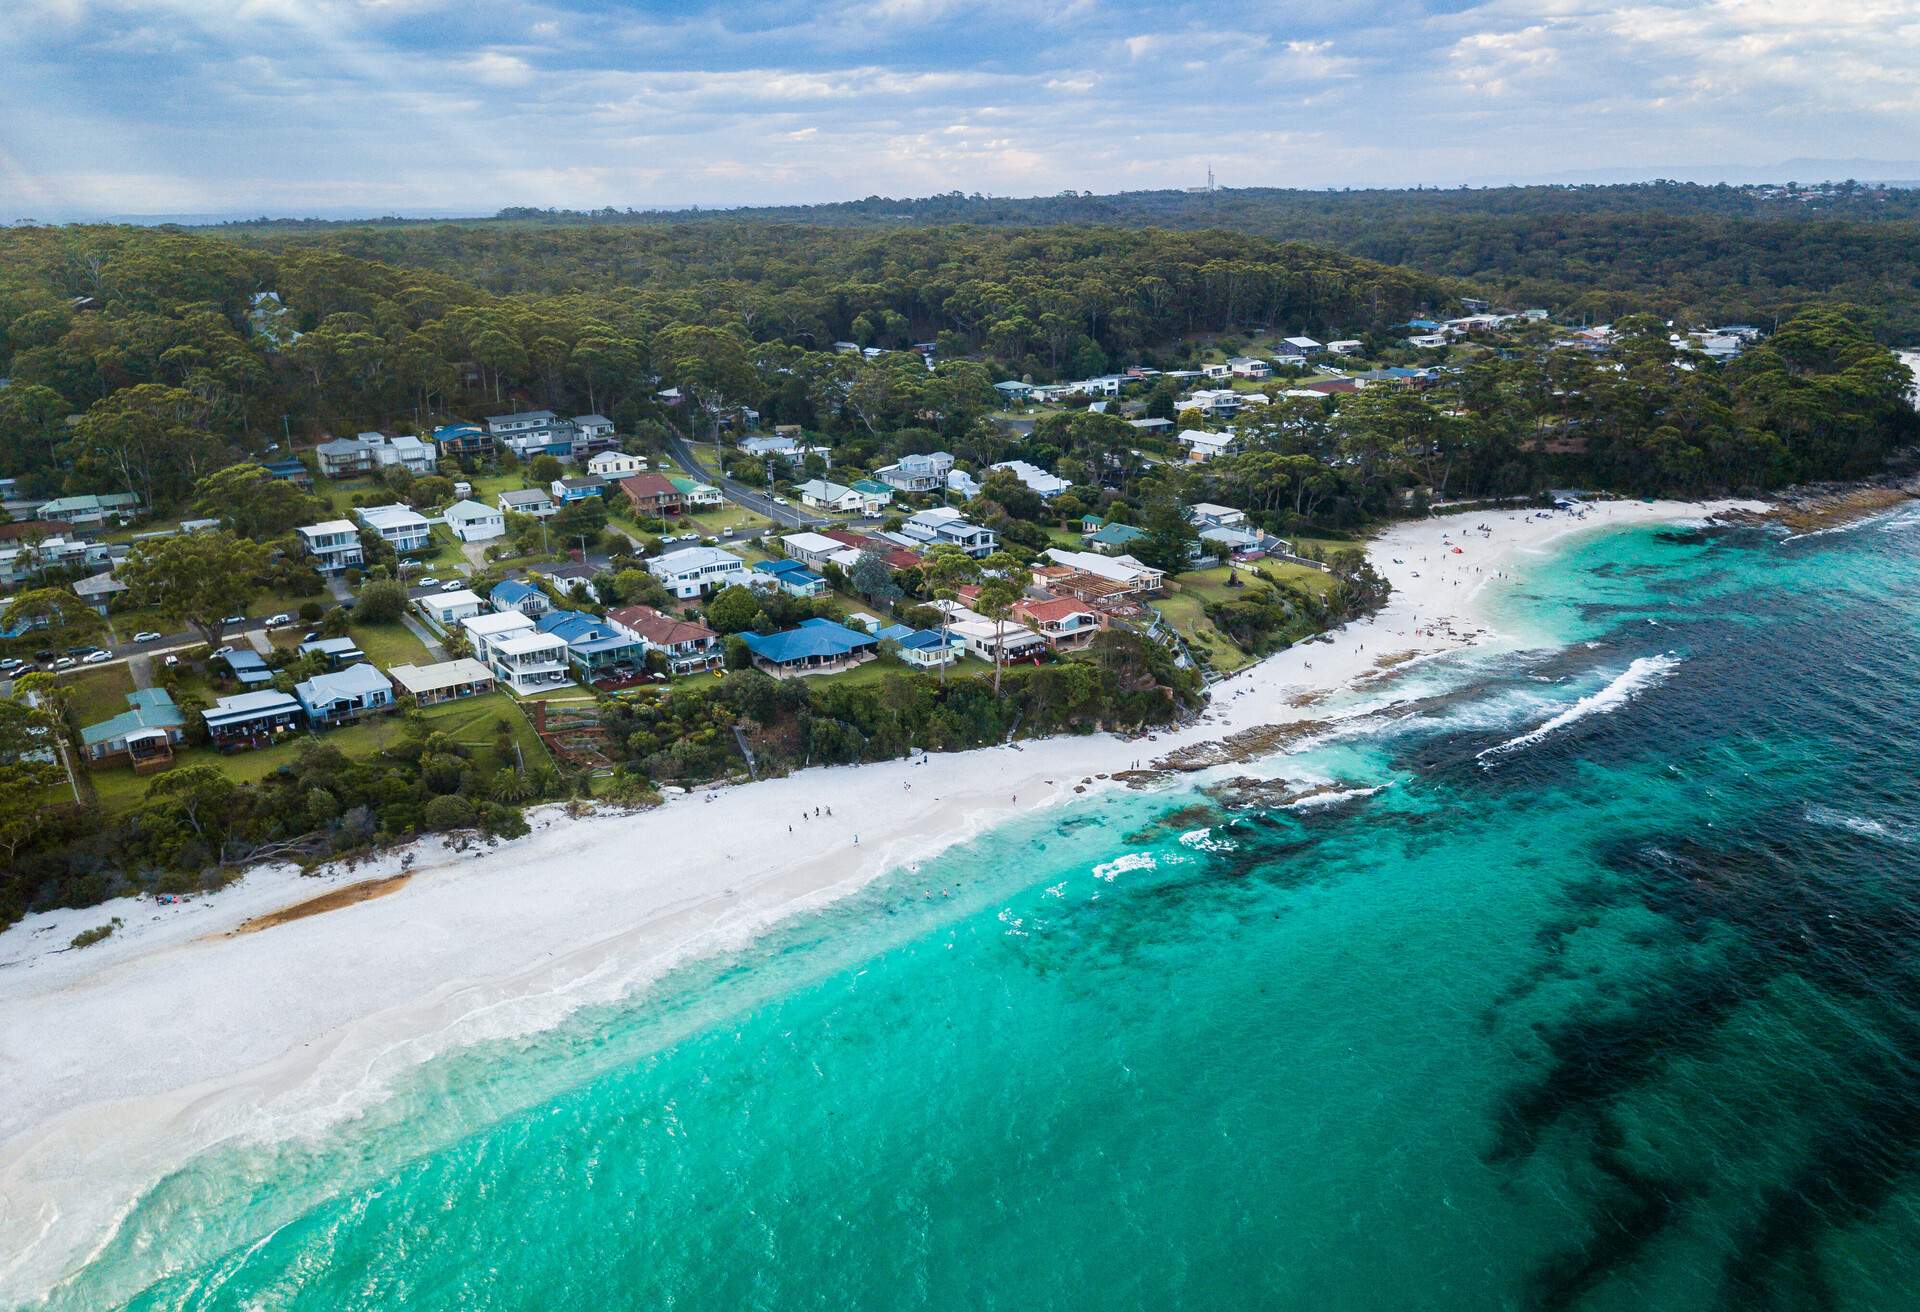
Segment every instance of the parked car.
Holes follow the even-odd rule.
[[[133,636],[132,642],[143,643],[160,640],[163,635],[155,631],[141,631]]]
[[[0,660],[0,670],[11,670],[22,664],[21,659],[16,657],[8,657]]]
[[[66,654],[75,657],[84,657],[99,649],[95,645],[90,645],[77,646],[66,649]]]
[[[52,667],[55,671],[70,669],[76,667],[78,662],[75,658],[68,656],[61,656],[54,661]]]
[[[105,662],[112,658],[112,652],[105,650],[97,650],[82,659],[84,664],[97,664]]]
[[[231,645],[223,645],[210,653],[210,658],[222,658],[233,654],[235,648]]]
[[[322,636],[322,631],[314,630],[304,634],[301,640],[304,643],[318,641]]]
[[[456,591],[461,589],[466,586],[464,580],[458,579],[452,579],[441,585],[440,591],[444,593]]]
[[[56,653],[49,649],[34,652],[34,657],[36,661],[45,662],[53,659]]]
[[[246,615],[233,615],[225,618],[222,623],[228,625],[243,625],[248,622]]]
[[[290,624],[293,620],[289,613],[278,613],[267,618],[264,622],[267,627],[276,627]]]
[[[415,586],[426,587],[433,587],[438,586],[442,581],[435,576],[428,575],[417,580]]]
[[[169,654],[163,659],[163,665],[169,668],[177,667],[180,663],[179,655]]]

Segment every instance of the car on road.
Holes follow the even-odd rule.
[[[292,616],[287,613],[278,613],[267,618],[264,622],[267,627],[275,627],[287,625],[292,623]]]
[[[415,586],[422,587],[436,587],[442,582],[438,577],[429,575],[416,580]]]
[[[245,625],[248,621],[246,615],[233,615],[225,618],[222,623],[228,625]]]
[[[155,631],[141,631],[133,636],[133,643],[144,643],[160,640],[163,635]]]
[[[71,647],[66,650],[66,654],[75,657],[84,657],[99,649],[95,646],[90,644],[88,645]]]
[[[783,496],[777,496],[772,499],[776,504],[784,506],[791,506],[790,500]]]
[[[34,652],[34,660],[44,662],[52,660],[55,656],[55,652],[49,649]]]
[[[76,667],[78,662],[74,657],[66,656],[61,656],[54,661],[52,667],[55,671],[70,669]]]
[[[23,663],[21,659],[16,657],[8,657],[0,660],[0,671],[10,671],[19,666]]]
[[[84,664],[99,664],[112,659],[112,652],[105,650],[97,650],[82,659]]]
[[[452,579],[441,585],[440,590],[443,593],[456,591],[465,587],[465,581],[461,579]]]

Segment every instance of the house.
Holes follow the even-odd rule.
[[[273,690],[242,692],[219,700],[202,714],[212,744],[221,751],[229,751],[268,745],[284,734],[297,731],[305,717],[304,707],[293,695]]]
[[[1214,503],[1196,503],[1185,507],[1186,518],[1198,528],[1227,528],[1245,525],[1247,516],[1243,510]]]
[[[299,459],[290,457],[272,461],[259,461],[260,467],[276,480],[289,482],[304,488],[310,488],[313,482],[311,473]]]
[[[552,609],[552,602],[542,590],[530,583],[521,580],[509,579],[496,584],[489,594],[489,601],[496,612],[517,612],[535,620]]]
[[[681,494],[688,510],[695,511],[721,506],[725,503],[725,497],[719,488],[691,478],[671,476],[670,481]]]
[[[417,476],[433,472],[436,461],[436,451],[434,446],[410,434],[394,436],[375,431],[358,433],[356,440],[368,449],[375,468],[402,467]]]
[[[487,430],[496,441],[526,460],[541,454],[551,454],[563,459],[571,459],[576,431],[570,421],[562,420],[550,409],[486,417]]]
[[[317,639],[299,644],[296,652],[301,656],[318,655],[324,658],[329,669],[338,669],[364,661],[368,658],[351,637]]]
[[[503,536],[505,532],[505,516],[503,510],[488,507],[472,499],[463,499],[456,502],[443,513],[443,520],[456,539],[468,543],[489,541]]]
[[[917,568],[921,562],[914,552],[882,538],[842,529],[831,529],[821,535],[843,545],[843,551],[825,557],[841,564],[843,568],[850,570],[857,565],[862,554],[873,553],[881,556],[891,571]]]
[[[628,454],[623,451],[614,450],[601,452],[590,457],[585,464],[590,473],[603,479],[618,481],[630,475],[645,471],[649,467],[646,459]]]
[[[485,613],[464,618],[460,622],[475,658],[484,663],[491,663],[493,643],[517,635],[536,631],[534,620],[520,610],[507,609],[494,613]]]
[[[899,534],[911,543],[922,547],[942,543],[954,544],[970,557],[983,558],[997,549],[998,539],[993,530],[969,523],[959,512],[946,507],[936,507],[915,513],[903,522]]]
[[[1433,349],[1446,347],[1449,338],[1443,333],[1410,335],[1406,340],[1409,346],[1419,349]]]
[[[990,466],[990,470],[1008,470],[1026,487],[1044,499],[1050,499],[1066,491],[1071,487],[1071,483],[1025,461],[1019,460],[1008,460]]]
[[[981,488],[978,482],[967,472],[957,469],[949,472],[946,478],[947,490],[958,494],[964,499],[970,500],[980,495]]]
[[[1177,440],[1188,448],[1189,460],[1196,462],[1205,462],[1223,455],[1231,454],[1237,445],[1237,434],[1219,433],[1197,429],[1185,429],[1178,434]]]
[[[241,646],[226,653],[218,659],[226,665],[233,678],[244,686],[263,685],[272,682],[273,674],[260,654],[249,647]]]
[[[129,710],[81,729],[81,739],[90,765],[96,768],[128,762],[137,773],[166,767],[173,760],[173,747],[183,741],[185,716],[164,689],[139,689],[126,695]]]
[[[1158,591],[1164,584],[1165,572],[1148,566],[1128,555],[1111,557],[1091,552],[1073,551],[1060,548],[1048,548],[1045,554],[1053,561],[1069,570],[1093,576],[1115,586],[1117,590],[1104,594],[1110,596],[1135,595]]]
[[[431,437],[443,456],[481,458],[491,457],[497,449],[496,439],[481,426],[466,422],[457,422],[437,427]]]
[[[819,479],[813,479],[796,486],[795,492],[803,504],[813,508],[846,513],[876,514],[884,503],[851,487]],[[888,501],[891,497],[891,489],[884,489]]]
[[[1021,402],[1027,400],[1034,389],[1030,384],[1015,380],[1007,380],[993,384],[995,390],[1008,402]]]
[[[832,536],[811,532],[800,532],[784,536],[779,540],[788,558],[801,564],[818,568],[839,553],[849,549],[850,544],[838,535]]]
[[[462,658],[425,666],[406,664],[393,666],[388,673],[405,695],[412,697],[420,707],[492,692],[496,685],[495,677],[487,667],[472,659]]]
[[[609,623],[642,644],[645,651],[661,653],[673,675],[679,676],[714,668],[722,662],[724,655],[719,634],[698,622],[671,617],[649,606],[635,605],[612,610],[607,617]]]
[[[852,490],[865,498],[862,509],[864,514],[877,514],[891,503],[895,490],[885,483],[874,479],[863,478],[855,480],[850,486]]]
[[[431,528],[424,516],[402,504],[396,503],[384,506],[358,508],[354,513],[363,525],[390,545],[397,554],[406,554],[426,549],[431,541]]]
[[[747,632],[740,635],[756,666],[778,677],[795,677],[849,669],[874,657],[878,647],[878,639],[833,621],[817,617],[805,621],[794,629],[771,635]]]
[[[396,708],[392,682],[370,663],[360,662],[335,672],[320,674],[295,685],[295,694],[313,728],[337,727],[374,714],[388,712]]]
[[[739,449],[746,454],[763,458],[771,456],[790,461],[800,460],[810,450],[824,451],[824,448],[807,448],[797,437],[783,434],[773,435],[759,435],[744,437],[738,443]]]
[[[1128,524],[1113,523],[1104,525],[1093,533],[1086,536],[1087,545],[1093,550],[1105,555],[1124,555],[1139,541],[1147,536],[1144,530]]]
[[[777,588],[797,597],[812,597],[822,595],[828,590],[827,580],[796,560],[759,561],[753,565],[753,584],[758,587]]]
[[[1130,427],[1150,436],[1163,438],[1169,436],[1174,428],[1173,421],[1162,418],[1147,418],[1127,421]]]
[[[654,518],[669,518],[685,514],[685,496],[670,479],[658,473],[641,473],[622,480],[619,486],[638,515]]]
[[[876,478],[895,491],[913,493],[928,493],[941,490],[949,473],[954,469],[955,459],[950,453],[938,451],[933,453],[905,455],[897,463],[876,470]]]
[[[695,546],[681,549],[647,561],[647,569],[660,579],[670,594],[681,599],[705,596],[730,585],[750,583],[751,577],[743,560],[717,548]]]
[[[631,672],[644,665],[644,644],[609,622],[579,611],[557,610],[541,618],[537,626],[541,633],[561,639],[565,645],[567,662],[573,667],[576,677],[585,682]]]
[[[550,491],[555,500],[562,506],[591,498],[603,497],[607,486],[606,480],[592,475],[566,477],[555,480],[550,484]]]
[[[967,612],[972,617],[949,621],[948,630],[950,637],[959,639],[965,651],[989,662],[994,661],[996,651],[1001,653],[1001,660],[1015,660],[1046,650],[1048,645],[1042,636],[1022,624],[1011,622],[999,622]]]
[[[293,327],[294,317],[275,290],[252,293],[248,310],[248,329],[251,334],[261,339],[269,351],[278,351],[290,345],[303,335]],[[83,308],[80,301],[89,301],[94,298],[81,298],[74,303],[75,310]]]
[[[1326,350],[1333,354],[1344,356],[1356,355],[1362,352],[1365,344],[1359,339],[1344,339],[1327,343]]]
[[[1227,362],[1229,371],[1233,377],[1252,379],[1264,379],[1270,377],[1274,371],[1267,361],[1250,357],[1233,357]]]
[[[449,628],[467,618],[484,613],[488,610],[488,603],[469,588],[449,592],[430,593],[415,600],[414,604],[423,614],[443,628]]]
[[[544,489],[529,489],[516,491],[505,491],[498,494],[497,503],[502,514],[521,514],[544,518],[554,515],[557,511],[557,507]]]
[[[590,602],[598,601],[598,595],[592,581],[599,570],[580,561],[556,566],[541,566],[530,569],[531,576],[550,583],[556,591],[575,597],[583,597]]]
[[[127,592],[129,587],[115,579],[109,571],[73,582],[72,590],[80,599],[102,616],[107,615],[110,602],[116,597]]]
[[[576,415],[569,421],[573,430],[573,454],[577,460],[596,452],[602,452],[618,444],[613,422],[600,414]]]
[[[493,637],[487,644],[488,662],[498,681],[517,694],[527,695],[570,682],[568,643],[560,636],[529,629]]]
[[[1310,356],[1324,350],[1323,344],[1313,338],[1302,336],[1283,338],[1283,345],[1288,348],[1289,353],[1304,356]]]
[[[1108,623],[1103,614],[1080,600],[1068,598],[1033,599],[1024,597],[1011,606],[1011,615],[1040,635],[1055,652],[1077,650],[1086,646]]]
[[[924,669],[932,669],[955,663],[964,653],[964,640],[950,633],[943,635],[939,630],[915,630],[899,623],[880,628],[874,635],[878,641],[895,643],[897,657],[905,663]]]
[[[37,517],[40,521],[61,523],[76,528],[101,527],[110,522],[123,523],[137,515],[142,507],[139,498],[131,493],[111,493],[107,494],[64,497],[45,502],[38,508]]]
[[[341,438],[322,443],[315,448],[315,456],[321,475],[328,478],[344,478],[370,472],[374,468],[375,458],[372,450],[357,439]]]

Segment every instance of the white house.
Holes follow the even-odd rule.
[[[490,640],[488,665],[498,680],[517,693],[525,695],[570,682],[567,642],[557,635],[531,630],[522,630]]]
[[[1228,367],[1233,377],[1253,379],[1264,379],[1271,376],[1273,371],[1271,365],[1265,360],[1249,357],[1236,357],[1228,360]]]
[[[783,536],[780,540],[787,557],[817,569],[840,553],[849,549],[847,544],[815,532],[801,532]]]
[[[1204,462],[1233,452],[1237,442],[1237,434],[1219,433],[1196,429],[1187,429],[1180,432],[1177,440],[1189,448],[1189,459],[1196,462]]]
[[[622,451],[603,451],[589,458],[586,469],[592,474],[613,481],[647,470],[649,465],[646,459],[628,454]]]
[[[813,508],[849,513],[862,513],[869,499],[861,492],[853,488],[822,479],[814,479],[798,485],[795,490],[803,504]]]
[[[1070,482],[1020,459],[1000,462],[989,467],[994,470],[1009,470],[1024,485],[1044,499],[1050,499],[1068,490],[1071,486]]]
[[[515,634],[537,632],[535,621],[520,611],[485,612],[465,617],[458,622],[466,633],[475,658],[490,665],[493,644]]]
[[[385,506],[358,508],[355,513],[360,522],[386,542],[400,555],[425,549],[431,539],[431,530],[426,518],[403,504],[397,503]]]
[[[457,539],[467,543],[489,541],[505,534],[504,513],[496,508],[491,508],[471,499],[462,499],[444,511],[443,520]]]
[[[357,529],[349,520],[334,520],[296,528],[303,553],[314,558],[317,569],[324,574],[337,574],[364,565],[364,555]]]
[[[1363,341],[1356,339],[1344,339],[1336,341],[1329,342],[1326,349],[1333,354],[1345,356],[1359,354],[1363,349]]]
[[[695,546],[681,549],[647,561],[647,569],[659,579],[671,595],[684,599],[704,596],[731,585],[750,583],[751,576],[743,560],[717,548]]]
[[[498,496],[497,503],[502,513],[514,513],[530,515],[540,518],[550,517],[557,512],[557,507],[545,489],[527,489],[501,492]]]
[[[415,600],[414,605],[424,614],[446,628],[488,611],[488,603],[471,589],[460,589],[452,592],[430,593]]]
[[[1316,340],[1305,336],[1297,336],[1284,339],[1283,343],[1292,353],[1304,356],[1308,356],[1319,352],[1324,349],[1323,344]]]
[[[1246,514],[1243,510],[1214,503],[1194,503],[1186,508],[1187,518],[1199,528],[1231,528],[1246,525]]]
[[[1049,548],[1045,553],[1053,562],[1084,574],[1092,575],[1111,583],[1123,585],[1129,592],[1151,592],[1159,589],[1165,581],[1165,572],[1148,566],[1129,555],[1107,556],[1091,552]]]
[[[876,470],[876,478],[898,491],[917,493],[939,491],[949,473],[954,469],[955,459],[950,453],[938,451],[925,454],[911,454],[904,456],[895,464]]]
[[[1410,336],[1406,339],[1409,345],[1419,349],[1432,349],[1446,346],[1449,340],[1446,333],[1424,333]]]
[[[898,536],[907,540],[907,544],[918,550],[941,542],[957,546],[967,555],[980,559],[990,554],[998,547],[997,536],[993,530],[970,523],[957,511],[946,507],[938,507],[918,512],[904,520]]]
[[[959,639],[967,652],[989,662],[994,661],[996,648],[1003,653],[1006,660],[1014,660],[1048,649],[1048,644],[1045,638],[1028,627],[1011,621],[1000,624],[985,618],[970,618],[949,621],[948,633]]]

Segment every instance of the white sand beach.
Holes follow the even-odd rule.
[[[230,1137],[311,1133],[367,1104],[396,1073],[452,1046],[552,1025],[580,1005],[622,997],[684,958],[741,943],[776,919],[822,904],[905,862],[922,858],[1014,815],[1069,800],[1086,779],[1245,729],[1313,716],[1307,698],[1347,688],[1389,656],[1436,653],[1490,638],[1477,600],[1495,578],[1566,534],[1642,522],[1697,519],[1725,505],[1620,502],[1596,504],[1584,518],[1483,511],[1398,525],[1369,547],[1376,566],[1395,586],[1381,614],[1262,662],[1219,686],[1202,721],[1149,743],[1098,735],[850,768],[815,769],[777,780],[674,798],[652,812],[573,819],[546,807],[526,839],[458,852],[435,840],[355,868],[306,878],[286,867],[256,869],[228,890],[169,907],[145,900],[32,916],[0,936],[0,1303],[33,1299],[82,1261],[141,1189],[191,1155]],[[410,854],[410,877],[387,894],[241,935],[236,926],[317,895],[398,872]],[[70,938],[117,915],[125,924],[101,945],[69,951]]]

